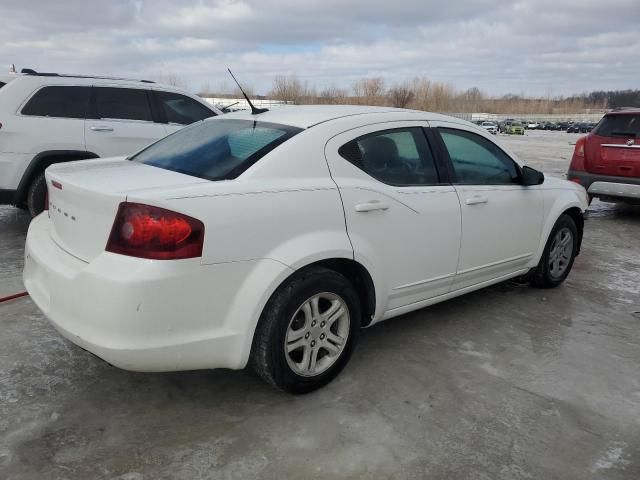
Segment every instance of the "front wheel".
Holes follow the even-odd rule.
[[[569,215],[563,214],[558,219],[551,232],[541,258],[540,262],[532,274],[531,281],[532,285],[543,288],[554,288],[561,284],[567,277],[572,267],[577,253],[578,239],[578,233],[576,225],[574,221]]]
[[[310,268],[293,277],[276,291],[265,307],[256,330],[251,351],[251,363],[256,372],[270,384],[287,392],[297,394],[310,392],[325,385],[338,375],[348,361],[357,342],[360,325],[360,303],[352,284],[342,275],[334,271],[322,268]]]

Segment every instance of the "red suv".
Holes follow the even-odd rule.
[[[589,134],[578,139],[567,175],[568,179],[584,186],[591,198],[596,197],[603,201],[628,203],[640,205],[640,108],[624,108],[607,113]]]

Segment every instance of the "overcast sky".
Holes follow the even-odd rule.
[[[564,95],[599,89],[640,88],[640,0],[467,0],[365,0],[199,0],[0,0],[0,64],[15,63],[18,68],[30,67],[37,70],[147,78],[176,73],[195,92],[208,83],[214,90],[229,80],[224,68],[230,66],[238,78],[262,94],[267,92],[275,75],[294,74],[319,88],[330,86],[349,87],[356,78],[380,76],[390,83],[419,75],[451,83],[460,90],[476,86],[490,94]]]

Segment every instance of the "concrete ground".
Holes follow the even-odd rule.
[[[332,385],[306,396],[294,397],[277,392],[249,372],[211,371],[159,374],[133,374],[112,367],[63,339],[48,323],[28,297],[0,304],[0,479],[251,479],[318,478],[577,479],[640,479],[640,210],[594,202],[586,228],[583,249],[566,284],[556,290],[541,290],[505,283],[407,315],[366,330],[350,364]],[[577,136],[553,132],[531,132],[522,137],[500,137],[523,158],[553,175],[564,174]],[[0,208],[0,296],[21,289],[22,250],[28,218],[12,208]]]

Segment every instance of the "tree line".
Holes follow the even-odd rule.
[[[510,94],[499,97],[491,97],[476,87],[461,91],[456,89],[450,83],[435,81],[421,76],[404,82],[389,84],[381,77],[364,78],[354,81],[349,88],[333,86],[320,89],[293,75],[275,77],[266,98],[297,104],[348,104],[388,106],[438,112],[481,112],[501,114],[515,113],[530,114],[562,114],[629,106],[640,106],[640,90],[610,91],[594,92],[566,97],[528,97],[523,94],[516,95]],[[207,85],[199,95],[206,96],[229,96],[240,92],[211,93]]]

